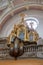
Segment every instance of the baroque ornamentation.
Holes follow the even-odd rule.
[[[38,33],[34,30],[30,30],[27,26],[27,25],[24,24],[24,18],[25,14],[21,13],[20,15],[22,18],[20,23],[15,25],[14,24],[14,28],[8,38],[8,45],[10,48],[10,55],[14,57],[15,57],[15,59],[19,56],[21,56],[24,52],[24,45],[28,45],[32,43],[36,43],[34,44],[36,45],[39,38],[39,37]]]

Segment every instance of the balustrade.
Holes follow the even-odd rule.
[[[24,52],[35,52],[36,50],[36,52],[40,51],[38,52],[43,51],[43,46],[39,45],[41,46],[32,46],[24,47]]]

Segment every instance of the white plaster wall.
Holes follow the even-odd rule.
[[[12,18],[7,21],[4,25],[0,33],[1,38],[2,37],[5,37],[9,35],[10,34],[12,29],[13,29],[14,24],[20,22],[20,17],[17,13],[14,17],[13,15]],[[43,11],[35,10],[30,10],[26,11],[22,11],[30,17],[34,17],[37,18],[39,22],[39,26],[36,28],[38,29],[36,29],[39,34],[39,36],[43,38]]]

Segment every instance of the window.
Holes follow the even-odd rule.
[[[32,17],[27,18],[29,17],[25,18],[26,23],[30,29],[36,29],[39,23],[39,22],[36,18]]]

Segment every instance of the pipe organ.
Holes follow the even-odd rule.
[[[20,59],[20,58],[25,58],[26,57],[27,58],[27,57],[38,57],[38,54],[39,54],[39,57],[43,58],[43,44],[41,45],[41,42],[40,45],[37,45],[37,42],[39,40],[39,36],[38,33],[36,32],[36,30],[33,29],[29,29],[28,26],[26,24],[24,24],[25,21],[24,21],[24,17],[25,15],[24,14],[20,14],[20,16],[22,16],[21,22],[19,23],[14,25],[14,27],[12,31],[8,37],[4,39],[4,43],[2,39],[0,39],[0,45],[3,45],[2,48],[0,47],[0,54],[1,56],[0,57],[2,57],[1,59],[14,59],[15,58],[15,59],[18,59],[18,58]],[[41,53],[41,56],[40,56]],[[2,43],[2,44],[1,43]],[[2,55],[1,54],[2,54]]]

